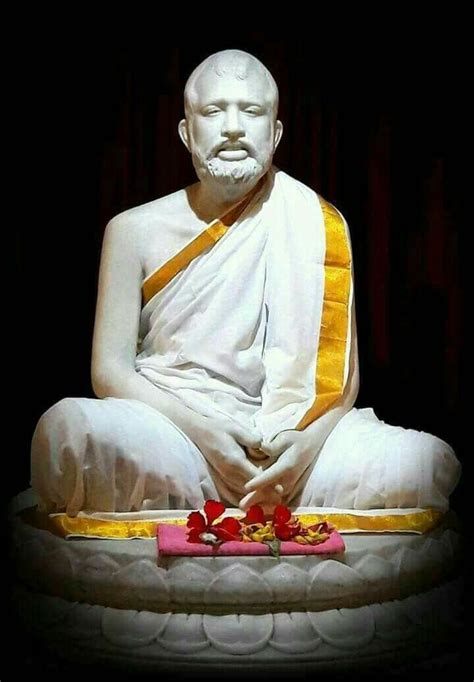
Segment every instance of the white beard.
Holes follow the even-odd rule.
[[[249,184],[257,178],[262,176],[264,172],[264,168],[254,159],[250,157],[239,161],[224,161],[216,157],[214,157],[208,161],[201,163],[195,165],[198,176],[202,181],[209,177],[225,185],[237,185],[244,186]]]

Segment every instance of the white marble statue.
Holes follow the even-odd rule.
[[[461,468],[450,446],[431,434],[386,425],[369,409],[354,409],[358,388],[358,364],[350,238],[345,218],[318,194],[272,165],[272,158],[282,135],[282,123],[277,119],[278,89],[270,73],[255,57],[237,50],[227,50],[208,57],[191,75],[185,89],[185,118],[179,124],[179,135],[191,154],[199,182],[121,214],[109,221],[104,238],[93,346],[92,378],[96,399],[65,398],[40,418],[32,443],[32,483],[44,510],[77,514],[80,510],[117,512],[172,508],[199,509],[209,497],[246,510],[253,503],[327,506],[349,508],[430,507],[446,509]]]

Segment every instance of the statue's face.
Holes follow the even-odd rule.
[[[281,135],[281,124],[274,119],[272,92],[264,75],[257,69],[251,69],[246,79],[240,80],[231,74],[217,75],[211,70],[205,71],[196,82],[192,116],[188,122],[186,143],[193,156],[193,162],[198,175],[202,181],[210,176],[225,183],[247,183],[262,176],[270,167],[273,155]]]

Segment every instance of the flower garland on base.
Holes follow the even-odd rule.
[[[271,521],[266,519],[261,505],[253,505],[247,512],[246,516],[240,519],[229,516],[216,523],[217,518],[225,511],[225,506],[222,502],[214,500],[207,500],[204,505],[205,517],[201,512],[195,511],[190,513],[187,518],[188,531],[187,542],[210,544],[217,549],[225,541],[261,542],[268,545],[273,556],[280,557],[280,546],[282,541],[291,541],[303,544],[319,544],[326,541],[335,527],[326,521],[306,526],[293,516],[290,509],[283,505],[276,505]]]

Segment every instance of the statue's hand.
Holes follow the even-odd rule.
[[[244,446],[250,448],[259,448],[261,440],[260,434],[255,429],[245,428],[227,419],[211,418],[204,418],[199,428],[193,432],[192,438],[201,451],[208,462],[217,471],[228,486],[234,490],[244,491],[244,484],[258,474],[260,469],[249,461]]]
[[[246,511],[252,506],[258,504],[263,508],[265,514],[271,515],[276,505],[283,504],[283,499],[282,494],[276,491],[273,485],[268,486],[263,486],[254,491],[252,491],[244,496],[239,503],[239,508],[244,511]]]
[[[264,471],[258,474],[245,484],[244,488],[248,493],[240,502],[239,507],[244,510],[255,504],[259,503],[267,498],[270,491],[275,490],[275,485],[281,485],[281,496],[288,501],[293,497],[296,484],[304,472],[311,463],[319,451],[321,444],[312,429],[307,429],[303,431],[285,431],[275,438],[271,445],[264,448],[265,452],[278,459]]]

